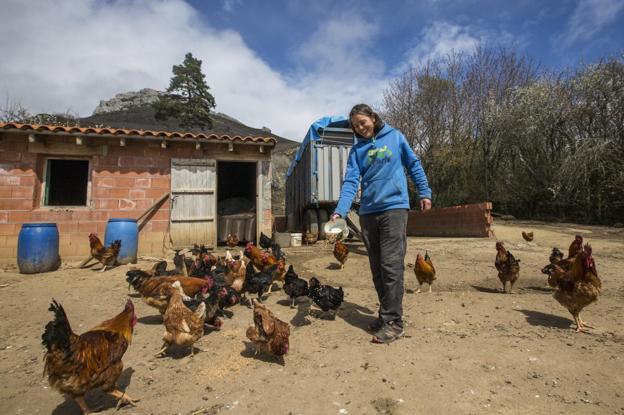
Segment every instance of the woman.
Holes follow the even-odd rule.
[[[404,263],[407,242],[406,238],[407,212],[410,208],[404,167],[408,171],[418,190],[421,210],[425,211],[431,209],[431,190],[428,185],[427,178],[419,160],[410,147],[402,133],[382,121],[378,114],[365,104],[355,105],[349,115],[349,120],[358,140],[349,153],[346,173],[337,207],[331,218],[345,217],[350,208],[361,178],[361,193],[359,215],[364,243],[368,250],[370,266],[380,305],[378,318],[367,327],[374,333],[373,342],[380,343],[389,343],[403,336],[402,304],[404,289],[403,283]]]

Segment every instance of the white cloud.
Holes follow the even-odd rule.
[[[591,38],[604,27],[616,21],[619,14],[624,8],[624,0],[579,0],[573,13],[567,23],[565,31],[554,39],[555,43],[564,47],[569,47],[579,40],[587,40]]]
[[[421,66],[427,62],[443,58],[453,51],[456,52],[472,52],[482,39],[480,36],[473,34],[468,28],[456,25],[443,21],[438,21],[424,28],[421,33],[421,38],[417,41],[417,45],[407,52],[407,61],[413,66]]]
[[[273,69],[250,49],[238,33],[230,30],[217,31],[202,22],[197,11],[182,0],[132,0],[103,2],[96,0],[3,0],[0,4],[0,15],[4,17],[0,30],[0,93],[20,102],[32,112],[63,112],[69,109],[83,116],[89,115],[101,99],[108,99],[121,92],[144,88],[165,89],[171,76],[171,66],[182,62],[185,53],[190,52],[203,61],[203,69],[217,103],[216,110],[230,115],[251,126],[269,126],[275,133],[294,139],[301,139],[312,120],[324,115],[347,112],[352,104],[363,101],[376,104],[385,85],[383,64],[369,55],[365,49],[376,32],[372,26],[353,16],[323,21],[322,26],[295,55],[302,61],[301,69],[287,76]],[[318,46],[321,41],[331,43],[329,48]]]

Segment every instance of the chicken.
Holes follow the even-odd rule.
[[[259,240],[259,244],[262,248],[266,250],[270,250],[271,254],[278,260],[286,257],[283,253],[279,244],[277,244],[273,238],[269,238],[268,236],[261,232],[260,238]]]
[[[176,275],[180,275],[189,276],[189,271],[192,266],[193,262],[192,258],[187,258],[181,250],[177,250],[173,258],[174,266],[175,264]]]
[[[229,293],[226,286],[213,286],[209,293],[198,294],[193,298],[183,299],[184,304],[192,311],[196,311],[200,304],[203,304],[205,308],[204,319],[205,323],[215,328],[220,329],[222,325],[222,321],[217,316],[221,310],[221,303]]]
[[[347,246],[341,242],[340,241],[336,241],[334,245],[333,254],[336,259],[340,264],[340,269],[343,270],[349,253],[349,250]]]
[[[177,276],[171,276],[155,277],[152,273],[141,270],[131,270],[126,273],[126,280],[136,291],[140,293],[145,303],[159,310],[160,314],[164,314],[168,305],[168,297],[167,295],[168,287],[178,280],[184,292],[187,296],[192,297],[201,292],[205,293],[209,291],[214,284],[214,280],[211,276],[207,276],[201,279],[200,278]]]
[[[566,272],[566,270],[560,266],[555,263],[551,263],[544,267],[541,272],[549,276],[548,277],[547,282],[550,287],[555,288],[557,287],[558,282],[561,278]]]
[[[308,285],[307,281],[298,277],[294,270],[292,265],[290,265],[285,275],[285,282],[283,287],[285,292],[292,300],[291,308],[294,308],[296,299],[299,297],[308,296],[309,292]]]
[[[246,273],[244,282],[243,291],[253,294],[257,294],[258,301],[261,301],[262,296],[269,288],[272,284],[272,277],[271,272],[279,266],[277,264],[273,265],[268,272],[262,271],[256,273],[253,263],[250,261],[246,268]]]
[[[522,237],[523,237],[525,241],[529,242],[533,241],[533,236],[534,238],[533,232],[528,232],[522,231]]]
[[[309,282],[309,296],[317,306],[319,306],[323,312],[323,318],[329,312],[332,319],[335,319],[337,311],[344,299],[344,293],[341,286],[337,289],[329,285],[321,285],[319,280],[313,276]]]
[[[312,232],[305,232],[303,236],[303,239],[307,245],[311,245],[316,243],[318,240],[318,233]]]
[[[242,293],[243,292],[245,276],[246,276],[246,266],[244,260],[233,260],[229,261],[227,265],[228,270],[225,277],[226,283],[228,285],[238,293]]]
[[[227,246],[231,248],[236,247],[239,243],[240,242],[238,237],[237,234],[228,234],[226,238],[226,242]]]
[[[290,328],[289,324],[280,320],[264,305],[254,299],[253,304],[253,317],[254,325],[249,327],[246,332],[247,337],[255,346],[255,352],[256,356],[260,352],[267,353],[276,356],[282,356],[288,353],[289,349],[289,344]]]
[[[250,259],[256,268],[261,269],[264,267],[264,263],[265,253],[261,250],[255,246],[250,241],[246,246],[244,252],[244,256]]]
[[[259,240],[259,245],[264,249],[270,249],[273,244],[274,244],[274,240],[262,232],[261,232]]]
[[[70,396],[76,400],[84,414],[92,413],[83,398],[87,391],[99,388],[118,399],[118,407],[122,404],[135,405],[136,401],[117,389],[116,382],[123,370],[122,358],[132,340],[133,329],[137,321],[132,301],[128,300],[122,312],[111,319],[103,322],[79,336],[73,332],[63,307],[53,299],[49,309],[54,313],[54,320],[47,323],[42,338],[42,343],[46,348],[44,360],[44,377],[47,373],[50,386],[62,393]]]
[[[512,252],[506,250],[502,242],[497,242],[496,247],[497,253],[495,261],[495,266],[498,271],[498,276],[503,286],[504,292],[510,294],[515,283],[519,277],[519,264],[520,260],[516,259],[511,253]]]
[[[436,272],[433,264],[429,256],[427,251],[426,251],[424,259],[421,254],[417,254],[416,261],[414,268],[414,272],[419,283],[419,287],[416,293],[420,293],[422,284],[426,282],[429,286],[429,292],[432,292],[432,284],[436,277]]]
[[[283,287],[284,282],[284,278],[286,273],[285,260],[281,259],[275,262],[271,261],[266,261],[262,271],[269,273],[272,278],[272,282],[268,290],[268,294],[272,294],[273,284],[277,282],[281,282]]]
[[[569,247],[568,254],[568,259],[573,259],[578,253],[582,251],[583,243],[583,237],[580,235],[576,235],[574,240],[572,242]]]
[[[596,301],[602,288],[601,281],[598,276],[595,264],[592,255],[592,249],[590,245],[585,245],[582,251],[575,256],[574,262],[571,270],[559,277],[556,283],[557,287],[553,297],[571,313],[576,324],[576,332],[585,331],[585,328],[593,328],[580,318],[580,312],[588,305]]]
[[[184,305],[181,292],[182,287],[179,281],[175,281],[168,289],[168,306],[164,315],[165,333],[163,337],[163,347],[155,356],[164,356],[169,346],[174,345],[191,348],[191,354],[194,355],[194,343],[198,341],[204,333],[204,324],[206,309],[205,305],[202,301],[194,312]]]
[[[91,256],[99,261],[103,265],[101,272],[105,271],[107,267],[116,265],[121,246],[121,240],[116,240],[107,248],[103,245],[100,239],[94,233],[90,233],[89,237]]]
[[[553,247],[551,254],[549,257],[549,260],[550,264],[555,264],[560,261],[563,260],[563,254],[557,247]]]

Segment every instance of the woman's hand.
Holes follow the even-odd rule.
[[[330,218],[330,219],[332,222],[336,220],[336,219],[342,217],[337,213],[333,213]]]
[[[426,211],[431,209],[432,205],[432,204],[430,199],[423,198],[425,199],[420,199],[420,207],[421,211]]]

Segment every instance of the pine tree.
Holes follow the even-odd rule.
[[[202,60],[195,59],[189,51],[181,65],[174,65],[172,70],[173,74],[166,92],[154,105],[156,111],[155,118],[159,120],[165,120],[172,117],[177,119],[181,127],[188,127],[211,128],[210,109],[215,107],[215,99],[209,91],[209,88],[205,81],[205,76],[201,70]]]

